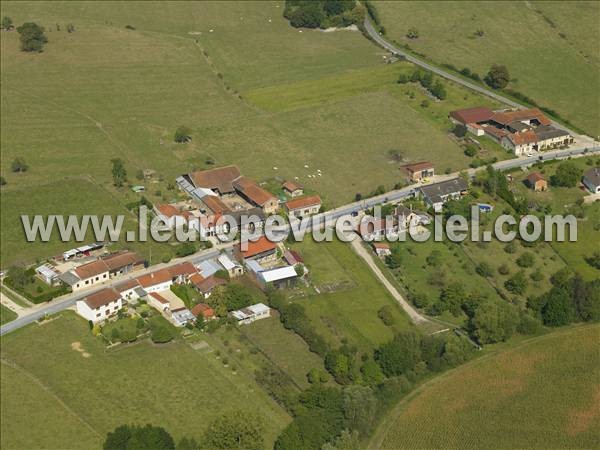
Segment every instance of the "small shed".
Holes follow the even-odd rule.
[[[543,176],[543,175],[538,172],[533,172],[528,175],[526,179],[528,186],[536,192],[546,191],[548,187],[547,182]]]

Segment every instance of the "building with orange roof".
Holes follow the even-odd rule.
[[[276,197],[259,186],[252,180],[246,177],[242,176],[232,183],[240,196],[252,204],[262,208],[265,214],[272,214],[276,212],[278,208],[278,201]]]
[[[213,308],[208,305],[204,303],[198,303],[198,304],[194,306],[191,310],[192,314],[197,317],[201,315],[205,318],[203,319],[209,320],[215,318],[215,312]]]
[[[285,181],[282,185],[284,192],[293,198],[296,197],[303,195],[303,186],[293,181]]]
[[[413,163],[404,165],[399,168],[405,172],[410,181],[414,182],[418,182],[424,178],[435,176],[433,163],[426,161],[421,162]]]
[[[277,244],[270,241],[267,237],[263,235],[256,241],[246,241],[241,243],[236,246],[236,253],[244,260],[252,259],[259,261],[268,261],[276,259],[277,248]]]
[[[123,306],[123,302],[120,294],[117,290],[110,288],[106,288],[90,294],[83,299],[76,302],[76,312],[87,320],[95,323],[99,323],[116,314]]]
[[[137,281],[142,288],[148,293],[161,291],[170,289],[170,287],[173,283],[173,278],[170,271],[166,269],[161,269],[139,277],[138,276]]]
[[[527,185],[536,192],[546,191],[548,187],[547,182],[541,173],[537,172],[533,172],[526,177]]]
[[[285,207],[290,218],[299,218],[309,216],[318,213],[322,205],[321,198],[317,195],[312,196],[307,196],[294,199],[290,200],[285,203]]]

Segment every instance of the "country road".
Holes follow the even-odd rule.
[[[365,29],[371,38],[379,45],[393,54],[400,56],[404,59],[433,73],[498,101],[512,108],[523,109],[525,106],[498,93],[446,71],[436,66],[426,62],[397,47],[389,42],[381,35],[376,30],[368,17],[366,17],[364,23]],[[561,124],[553,121],[553,125],[558,128],[565,130],[575,137],[578,137],[581,141],[587,140],[589,145],[594,145],[593,140],[587,136],[581,135]]]
[[[185,261],[210,259],[215,257],[221,249],[233,246],[235,243],[224,243],[212,249],[185,257],[173,260],[169,263],[161,263],[129,275],[110,280],[100,287],[65,295],[46,303],[33,306],[22,311],[17,319],[4,325],[0,329],[0,337],[33,322],[47,315],[56,313],[75,305],[76,301],[104,288],[114,286],[122,282],[166,267],[170,267]],[[414,196],[421,184],[414,184],[409,186],[356,202],[351,203],[313,216],[314,222],[307,230],[316,227],[329,226],[341,217],[346,216],[380,205],[391,202],[396,202]],[[505,170],[517,167],[523,167],[536,163],[541,158],[545,161],[562,158],[582,156],[588,154],[600,152],[600,145],[588,148],[578,148],[545,152],[539,156],[512,159],[498,162],[493,165],[497,170]],[[447,175],[435,176],[435,183],[457,177],[459,172]],[[477,169],[470,169],[466,172],[472,177],[478,170],[486,169],[482,167]],[[289,224],[279,229],[282,233],[287,231]]]

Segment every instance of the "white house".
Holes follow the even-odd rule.
[[[64,273],[59,276],[59,279],[71,287],[73,292],[96,285],[108,280],[110,279],[109,270],[109,266],[101,259],[77,267],[74,269]]]
[[[249,324],[253,322],[258,320],[263,319],[270,317],[270,308],[262,303],[257,303],[259,304],[252,305],[242,309],[230,312],[230,316],[236,319],[239,324]]]
[[[243,274],[243,267],[238,262],[231,259],[227,254],[223,253],[217,258],[219,262],[228,273],[231,278],[239,276]]]
[[[76,303],[76,310],[78,314],[85,318],[85,319],[94,323],[98,323],[103,321],[117,313],[123,306],[122,298],[116,290],[111,288],[107,288],[89,295],[82,300],[78,300]]]
[[[462,178],[458,177],[453,179],[442,182],[421,187],[420,190],[426,203],[432,207],[437,212],[441,211],[443,204],[450,200],[454,200],[458,199],[468,191],[468,183]]]
[[[148,293],[163,291],[168,290],[173,283],[173,278],[171,272],[167,269],[162,269],[151,273],[137,278],[137,281],[142,288]]]
[[[293,199],[286,202],[285,205],[287,211],[290,218],[294,217],[297,218],[309,216],[318,213],[320,209],[322,204],[321,200],[319,196],[315,195],[316,196],[310,196],[298,198]]]

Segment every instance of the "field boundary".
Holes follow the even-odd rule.
[[[593,328],[600,328],[596,322],[595,324],[578,324],[557,331],[553,331],[526,339],[507,348],[496,349],[460,366],[448,370],[441,374],[422,383],[411,392],[399,401],[380,422],[372,436],[369,440],[366,447],[369,450],[376,450],[380,449],[390,427],[402,413],[409,402],[420,395],[426,389],[442,381],[451,375],[462,370],[481,364],[491,358],[496,357],[504,353],[512,352],[537,342],[563,335],[568,335],[581,332]]]

